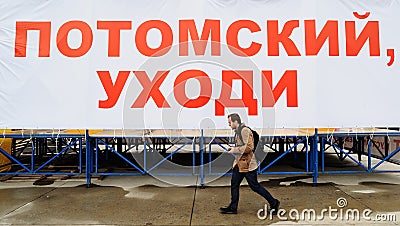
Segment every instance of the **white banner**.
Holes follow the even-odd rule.
[[[143,1],[121,0],[0,0],[0,128],[89,128],[114,129],[169,128],[174,129],[227,128],[227,114],[237,111],[246,123],[256,128],[343,127],[400,127],[397,89],[400,84],[400,65],[396,57],[400,46],[400,32],[397,28],[400,20],[400,0],[279,0],[275,1],[255,0],[232,1],[224,0],[193,1],[181,0],[157,0]]]

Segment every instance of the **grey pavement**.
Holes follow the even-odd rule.
[[[386,225],[400,225],[400,173],[382,173],[380,174],[342,175],[320,175],[317,187],[312,185],[312,179],[307,176],[273,176],[263,175],[259,176],[259,180],[273,195],[281,200],[281,215],[272,217],[268,216],[264,219],[265,213],[264,209],[266,202],[254,192],[243,182],[240,192],[239,210],[237,215],[224,215],[219,213],[219,207],[229,204],[230,196],[230,176],[224,176],[207,184],[205,188],[194,186],[181,187],[168,184],[150,176],[123,176],[107,177],[102,180],[93,179],[93,187],[86,187],[84,178],[72,178],[65,180],[55,178],[54,183],[47,185],[33,185],[34,179],[25,178],[19,179],[12,179],[0,183],[0,224],[9,225],[369,225],[375,224]],[[365,219],[361,215],[359,219],[345,219],[345,212],[356,210],[361,214],[365,210],[371,210],[369,215],[370,219]],[[198,177],[178,177],[173,179],[199,183]],[[308,219],[307,211],[315,210],[315,217],[320,219]],[[329,208],[337,210],[338,217],[328,215]],[[346,206],[338,206],[337,202],[339,198],[346,202]]]

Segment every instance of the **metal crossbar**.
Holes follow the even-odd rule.
[[[262,173],[267,169],[274,164],[288,153],[291,151],[300,144],[304,142],[307,139],[305,138],[302,139],[287,150],[277,158],[270,163],[266,166],[260,171]]]

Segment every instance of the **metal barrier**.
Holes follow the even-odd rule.
[[[11,161],[12,167],[10,171],[2,171],[0,175],[38,174],[45,175],[81,175],[85,173],[87,186],[91,185],[92,176],[133,175],[143,175],[198,176],[200,180],[200,185],[204,186],[208,177],[225,175],[227,170],[216,173],[215,156],[223,155],[232,144],[233,133],[229,130],[217,130],[212,133],[201,130],[117,130],[85,131],[73,130],[51,131],[45,130],[23,131],[19,130],[3,133],[3,138],[14,138],[14,147],[11,153],[0,148],[0,154]],[[400,147],[394,146],[390,137],[400,137],[400,132],[391,130],[371,128],[372,129],[290,129],[258,130],[268,161],[263,162],[260,158],[258,173],[269,175],[291,175],[295,174],[312,176],[315,185],[319,174],[346,174],[396,172],[400,170],[379,169],[385,161],[400,164],[394,157],[400,152]],[[191,156],[191,172],[172,172],[160,173],[156,170],[178,153],[185,153]],[[294,160],[298,161],[300,152],[305,156],[303,170],[273,170],[272,166],[287,157],[290,152],[293,156]],[[356,164],[357,170],[326,169],[327,157],[333,154],[341,161],[349,161]],[[73,172],[56,170],[54,166],[49,168],[50,164],[67,157],[74,157],[75,163]],[[119,172],[101,170],[101,164],[109,161],[111,157],[129,166],[130,170],[125,169]],[[158,160],[153,158],[156,153],[162,156]],[[276,158],[270,159],[272,152]],[[225,161],[228,166],[232,161]]]
[[[23,146],[21,150],[14,150],[10,153],[0,148],[0,154],[9,159],[13,167],[9,171],[0,172],[0,175],[13,175],[30,174],[53,175],[77,175],[82,174],[82,156],[84,132],[80,133],[76,131],[60,131],[55,133],[54,131],[30,131],[28,134],[21,131],[14,131],[8,132],[3,135],[3,138],[11,138],[14,140],[23,140],[27,144]],[[50,163],[54,163],[58,159],[64,159],[73,155],[77,158],[75,165],[70,167],[75,168],[74,172],[68,171],[50,170],[52,171],[42,171],[48,167]],[[56,166],[52,166],[52,168],[57,168]]]

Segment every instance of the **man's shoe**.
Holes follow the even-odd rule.
[[[280,202],[277,198],[275,204],[276,205],[271,205],[270,213],[273,215],[277,215],[279,209],[280,203]]]
[[[224,214],[237,214],[237,210],[233,209],[230,207],[221,207],[220,210],[221,213]]]
[[[229,207],[229,206],[225,207],[220,207],[220,211],[225,211],[230,208]]]

